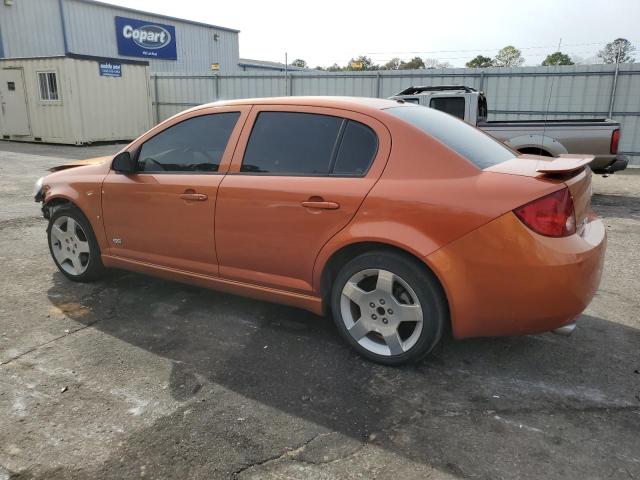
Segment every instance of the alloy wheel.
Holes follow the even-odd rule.
[[[409,351],[419,339],[423,326],[423,312],[416,293],[407,282],[397,275],[389,271],[381,269],[367,269],[354,274],[345,284],[342,290],[340,305],[342,319],[347,330],[353,339],[370,352],[384,356],[397,356]]]
[[[54,257],[61,268],[70,275],[78,276],[83,274],[86,270],[89,264],[90,254],[90,247],[87,235],[79,223],[71,217],[62,215],[56,219],[51,227],[49,240]]]

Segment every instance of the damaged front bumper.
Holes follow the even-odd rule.
[[[43,201],[44,197],[43,182],[44,178],[43,176],[36,181],[34,186],[33,193],[34,200],[37,204]]]

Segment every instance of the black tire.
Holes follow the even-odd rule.
[[[368,360],[381,364],[394,366],[422,359],[432,351],[441,339],[445,326],[449,321],[448,304],[440,283],[433,273],[415,259],[397,252],[382,250],[377,250],[361,254],[346,263],[339,272],[332,286],[331,301],[333,317],[338,329],[347,342],[361,355]],[[381,355],[365,348],[351,336],[343,319],[341,307],[342,293],[347,281],[360,272],[372,269],[386,270],[401,278],[413,291],[417,297],[422,311],[422,330],[413,346],[400,354]]]
[[[76,282],[86,283],[94,281],[104,276],[106,270],[101,261],[100,249],[96,238],[90,223],[81,210],[71,203],[56,207],[50,218],[47,230],[47,240],[51,256],[54,262],[62,274],[69,279]],[[62,217],[68,217],[73,219],[81,228],[89,245],[89,250],[86,262],[82,267],[87,267],[81,274],[75,275],[66,270],[59,262],[54,253],[53,244],[56,240],[52,238],[52,229],[56,221]]]

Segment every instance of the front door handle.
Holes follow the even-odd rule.
[[[305,208],[318,209],[334,210],[339,208],[340,206],[337,202],[323,201],[305,201],[300,204]]]
[[[206,194],[196,193],[184,193],[179,195],[181,199],[189,201],[205,201],[209,198]]]

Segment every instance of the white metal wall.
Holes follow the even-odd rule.
[[[219,28],[142,13],[114,6],[80,0],[34,0],[16,0],[11,7],[0,1],[0,33],[5,58],[28,57],[44,57],[65,54],[63,31],[63,18],[66,33],[67,51],[71,53],[112,58],[128,58],[149,61],[151,72],[173,72],[206,73],[211,71],[211,63],[219,63],[221,72],[238,72],[239,50],[238,32],[232,30]],[[115,25],[115,15],[171,25],[176,29],[177,60],[163,60],[150,58],[124,57],[118,55]],[[63,9],[63,16],[59,13],[61,4]]]
[[[291,95],[342,95],[386,98],[411,85],[440,85],[449,84],[466,85],[485,91],[491,120],[529,119],[545,118],[549,104],[547,119],[586,118],[608,118],[615,73],[615,65],[576,65],[574,66],[470,69],[454,69],[399,71],[314,73],[290,72],[285,86],[285,73],[246,73],[227,75],[152,75],[155,120],[159,121],[191,106],[222,99],[226,99]],[[611,117],[622,124],[620,151],[629,154],[632,162],[640,165],[640,64],[620,64]]]
[[[11,7],[2,2],[0,4],[0,29],[4,54],[6,58],[17,57],[51,56],[64,54],[64,46],[58,6],[58,0],[30,0],[26,1],[15,1]]]
[[[179,72],[202,73],[211,72],[211,63],[219,63],[222,71],[236,71],[238,67],[239,49],[237,32],[221,29],[216,29],[191,23],[176,21],[149,14],[142,14],[119,8],[77,0],[64,0],[64,12],[69,52],[114,58],[118,58],[114,16],[121,16],[176,26],[177,60],[159,60],[151,58],[143,59],[149,61],[151,70],[155,72]],[[218,40],[214,41],[214,34],[218,35]]]

